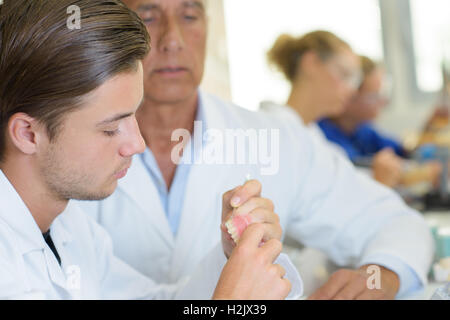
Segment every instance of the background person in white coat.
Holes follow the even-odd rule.
[[[277,112],[280,116],[291,117],[300,116],[301,120],[309,130],[313,138],[323,143],[327,144],[336,151],[345,155],[344,150],[333,143],[329,143],[326,137],[316,122],[322,118],[327,116],[339,114],[344,111],[346,103],[356,91],[361,79],[361,75],[359,59],[348,43],[329,31],[317,30],[297,37],[287,34],[283,34],[279,36],[267,54],[268,62],[279,70],[291,84],[291,90],[284,107],[271,101],[261,102],[262,111]]]
[[[313,297],[329,299],[390,299],[424,287],[433,253],[432,239],[426,224],[420,215],[410,209],[390,190],[355,174],[353,167],[345,160],[337,157],[313,142],[298,120],[286,121],[260,113],[250,112],[199,91],[198,87],[202,79],[206,46],[207,20],[204,0],[127,0],[127,4],[138,13],[146,24],[153,41],[153,50],[144,62],[144,101],[136,116],[147,147],[143,155],[138,157],[112,197],[98,203],[87,203],[86,206],[111,235],[118,255],[140,271],[164,283],[176,283],[190,277],[207,252],[220,240],[214,230],[221,224],[221,218],[214,214],[221,206],[220,190],[240,183],[247,172],[262,182],[265,197],[272,199],[285,232],[307,246],[323,250],[337,265],[353,267],[337,271]],[[172,149],[179,144],[179,140],[172,141],[172,133],[179,127],[191,133],[194,143],[199,136],[203,150],[193,150],[194,157],[201,160],[201,156],[222,146],[220,134],[215,137],[202,139],[204,132],[211,128],[217,133],[229,129],[269,130],[274,136],[267,135],[265,141],[275,141],[272,157],[261,163],[231,164],[200,164],[184,159],[178,166],[171,158]],[[379,265],[381,272],[382,289],[372,290],[367,286],[366,267],[371,264]],[[196,130],[194,120],[201,120],[204,129]],[[275,168],[273,174],[267,174],[266,167]]]
[[[116,188],[118,179],[125,176],[134,154],[142,152],[145,146],[134,115],[143,97],[143,70],[141,61],[149,49],[149,36],[140,19],[119,1],[81,0],[6,0],[0,9],[0,211],[0,298],[80,299],[124,299],[190,297],[192,291],[209,298],[214,294],[210,289],[219,281],[213,297],[219,299],[276,299],[286,297],[291,287],[283,267],[272,263],[281,251],[281,242],[267,232],[277,229],[278,239],[282,234],[277,221],[271,229],[259,223],[249,227],[234,250],[226,252],[230,257],[227,263],[221,246],[206,259],[191,282],[178,286],[165,286],[157,284],[114,256],[111,241],[106,231],[69,199],[99,200],[109,196]],[[258,197],[261,185],[253,181],[224,195],[224,210],[229,211],[230,198],[238,196],[245,203],[276,217],[270,210],[271,203]],[[76,4],[82,12],[82,29],[72,30],[66,26],[67,8]],[[234,246],[225,239],[223,248]]]

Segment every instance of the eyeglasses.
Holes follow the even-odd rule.
[[[359,94],[359,98],[363,103],[368,104],[377,104],[381,103],[385,104],[389,102],[392,94],[392,81],[390,75],[384,75],[383,77],[382,84],[380,89],[378,92],[368,93],[361,93]]]
[[[385,104],[389,102],[389,98],[379,93],[367,93],[365,94],[360,94],[358,97],[359,100],[365,104],[363,105],[368,105],[373,106],[371,105]]]
[[[332,58],[326,62],[327,69],[335,76],[344,82],[352,89],[355,90],[359,88],[362,82],[363,78],[362,73],[360,69],[355,69],[344,65],[344,63],[341,59],[337,58]]]

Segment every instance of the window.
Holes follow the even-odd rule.
[[[383,60],[383,50],[380,11],[378,0],[273,0],[224,0],[229,59],[232,100],[239,105],[253,110],[257,110],[261,101],[269,100],[280,103],[284,103],[289,93],[290,87],[281,74],[269,67],[266,58],[266,54],[280,34],[287,33],[294,35],[301,35],[310,31],[321,29],[331,31],[349,43],[357,53],[366,55],[378,60]]]
[[[447,65],[450,61],[450,21],[449,17],[450,11],[450,1],[446,0],[410,0],[412,24],[412,30],[415,56],[417,84],[419,90],[427,92],[434,92],[440,90],[443,84],[442,69],[442,64],[446,61]]]

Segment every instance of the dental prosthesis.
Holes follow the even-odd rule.
[[[226,221],[225,225],[226,227],[228,232],[236,244],[237,244],[240,237],[245,229],[250,225],[251,221],[251,219],[249,215],[236,215],[234,210],[232,215],[231,218]],[[250,180],[251,176],[248,172],[245,177],[245,181],[244,183]]]
[[[236,244],[238,243],[240,237],[245,229],[250,225],[251,221],[251,217],[248,215],[235,215],[233,214],[231,218],[226,221],[225,225],[227,229],[228,232]]]

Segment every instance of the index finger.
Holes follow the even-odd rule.
[[[250,181],[246,181],[244,185],[237,187],[232,194],[229,204],[232,207],[230,208],[234,208],[238,207],[253,197],[258,197],[260,196],[262,187],[260,182],[256,180],[248,180]]]
[[[222,220],[231,214],[230,212],[233,210],[233,206],[232,208],[230,204],[231,199],[235,193],[238,188],[240,188],[240,186],[230,190],[223,194],[222,199]]]
[[[258,248],[261,241],[262,241],[264,234],[264,228],[262,224],[251,224],[244,230],[240,238],[236,247],[236,248],[241,247],[243,247]]]

